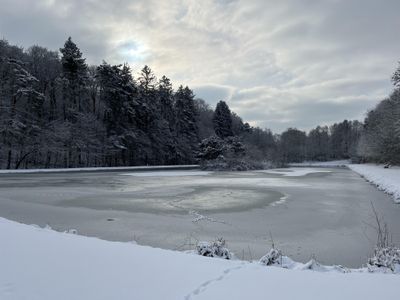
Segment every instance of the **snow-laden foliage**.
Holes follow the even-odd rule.
[[[368,260],[368,268],[371,272],[375,272],[380,270],[384,272],[388,272],[400,273],[400,249],[394,246],[388,247],[379,247],[375,248],[373,257]]]
[[[224,238],[219,238],[211,242],[199,242],[196,247],[197,254],[208,257],[215,257],[219,258],[228,259],[228,260],[233,258],[233,255],[226,246],[226,242]]]
[[[347,273],[351,271],[351,270],[339,265],[327,266],[321,264],[317,261],[314,258],[305,263],[296,262],[289,257],[282,254],[281,250],[274,248],[272,248],[269,252],[260,259],[259,263],[262,265],[279,267],[287,269],[302,270],[310,270],[320,272],[332,272]]]
[[[362,138],[358,148],[359,154],[367,160],[373,162],[391,164],[396,165],[400,165],[400,86],[386,99],[377,104],[377,106],[372,110],[368,112],[365,122]]]
[[[216,136],[211,136],[211,137],[203,140],[199,146],[199,151],[197,156],[200,160],[201,168],[207,170],[220,170],[243,171],[255,169],[260,169],[264,168],[263,162],[252,160],[249,156],[245,147],[241,140],[237,137],[229,137],[222,139]]]
[[[281,250],[273,248],[269,251],[269,252],[260,259],[260,263],[267,266],[276,265],[282,265],[282,254]]]
[[[228,137],[233,136],[232,125],[232,115],[230,110],[227,104],[223,101],[219,101],[217,104],[214,114],[213,119],[214,128],[215,134],[219,137],[223,139]]]

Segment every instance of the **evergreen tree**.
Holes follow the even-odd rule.
[[[392,77],[392,81],[394,85],[396,88],[400,88],[400,61],[398,67],[399,68],[397,68]]]
[[[173,101],[174,101],[173,96],[173,92],[172,85],[170,81],[170,79],[165,76],[163,76],[159,81],[158,85],[159,99],[161,117],[165,119],[171,127],[172,130],[173,125],[175,122],[174,118]]]
[[[71,112],[65,112],[66,116],[70,113],[73,111],[77,111],[81,112],[85,109],[88,109],[88,102],[84,101],[89,99],[87,94],[86,87],[88,77],[88,68],[80,50],[70,37],[69,37],[65,43],[63,48],[60,48],[60,52],[62,53],[61,61],[63,78],[66,80],[65,85],[66,85],[65,89],[66,97],[70,101],[69,106],[65,109],[72,109]]]
[[[182,162],[187,163],[193,162],[198,146],[199,140],[200,142],[196,120],[196,113],[194,103],[194,95],[192,91],[187,87],[180,86],[175,94],[175,109],[176,115],[175,132],[177,140],[178,145],[177,152],[177,157],[181,159]]]
[[[214,114],[213,119],[213,121],[215,133],[218,137],[223,138],[230,137],[228,136],[233,136],[232,125],[232,121],[231,112],[227,104],[223,101],[219,101],[217,104]]]
[[[62,55],[61,61],[63,74],[67,79],[74,82],[75,81],[79,82],[79,83],[84,85],[87,74],[87,66],[85,60],[82,56],[82,54],[80,50],[77,46],[72,40],[70,36],[65,43],[63,48],[59,48]]]

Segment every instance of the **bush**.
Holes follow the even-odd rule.
[[[216,257],[226,259],[232,259],[233,255],[225,246],[226,242],[223,238],[219,238],[214,241],[210,243],[211,242],[199,242],[196,247],[197,253],[202,256],[211,257]]]
[[[368,260],[368,268],[370,272],[374,272],[378,269],[385,271],[387,270],[396,273],[400,273],[400,249],[396,247],[386,247],[384,248],[380,247],[376,247],[374,251],[373,257]]]
[[[282,265],[282,254],[281,250],[273,248],[269,251],[269,252],[260,259],[260,263],[267,266],[278,265]]]
[[[384,271],[382,272],[390,271],[396,273],[400,273],[400,249],[391,243],[390,238],[390,233],[388,225],[378,213],[372,203],[371,204],[373,213],[375,217],[376,225],[375,227],[377,232],[377,241],[373,256],[368,260],[368,270],[371,272]]]

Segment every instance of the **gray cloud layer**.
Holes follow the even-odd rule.
[[[11,42],[26,46],[38,44],[57,50],[70,34],[83,50],[89,62],[98,64],[104,59],[113,63],[128,61],[136,71],[145,64],[149,64],[159,75],[166,74],[177,84],[187,84],[194,88],[196,94],[213,104],[220,99],[227,100],[232,109],[252,124],[280,131],[290,126],[308,129],[318,124],[327,124],[347,118],[362,118],[366,110],[391,92],[390,77],[400,58],[400,41],[398,37],[400,1],[396,0],[263,0],[174,0],[170,1],[148,0],[121,0],[117,1],[79,0],[0,0],[0,34]]]

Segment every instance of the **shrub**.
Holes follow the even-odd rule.
[[[282,265],[282,254],[281,250],[273,248],[269,251],[269,252],[260,259],[260,263],[267,266],[278,265]]]
[[[395,273],[400,273],[400,249],[396,247],[389,247],[384,248],[380,247],[375,248],[373,257],[368,260],[368,268],[371,273],[377,270],[375,269],[389,270]]]
[[[226,259],[232,259],[233,255],[225,246],[226,242],[223,238],[219,238],[214,241],[210,243],[211,242],[199,242],[196,247],[197,253],[202,256],[211,257],[216,257]]]

